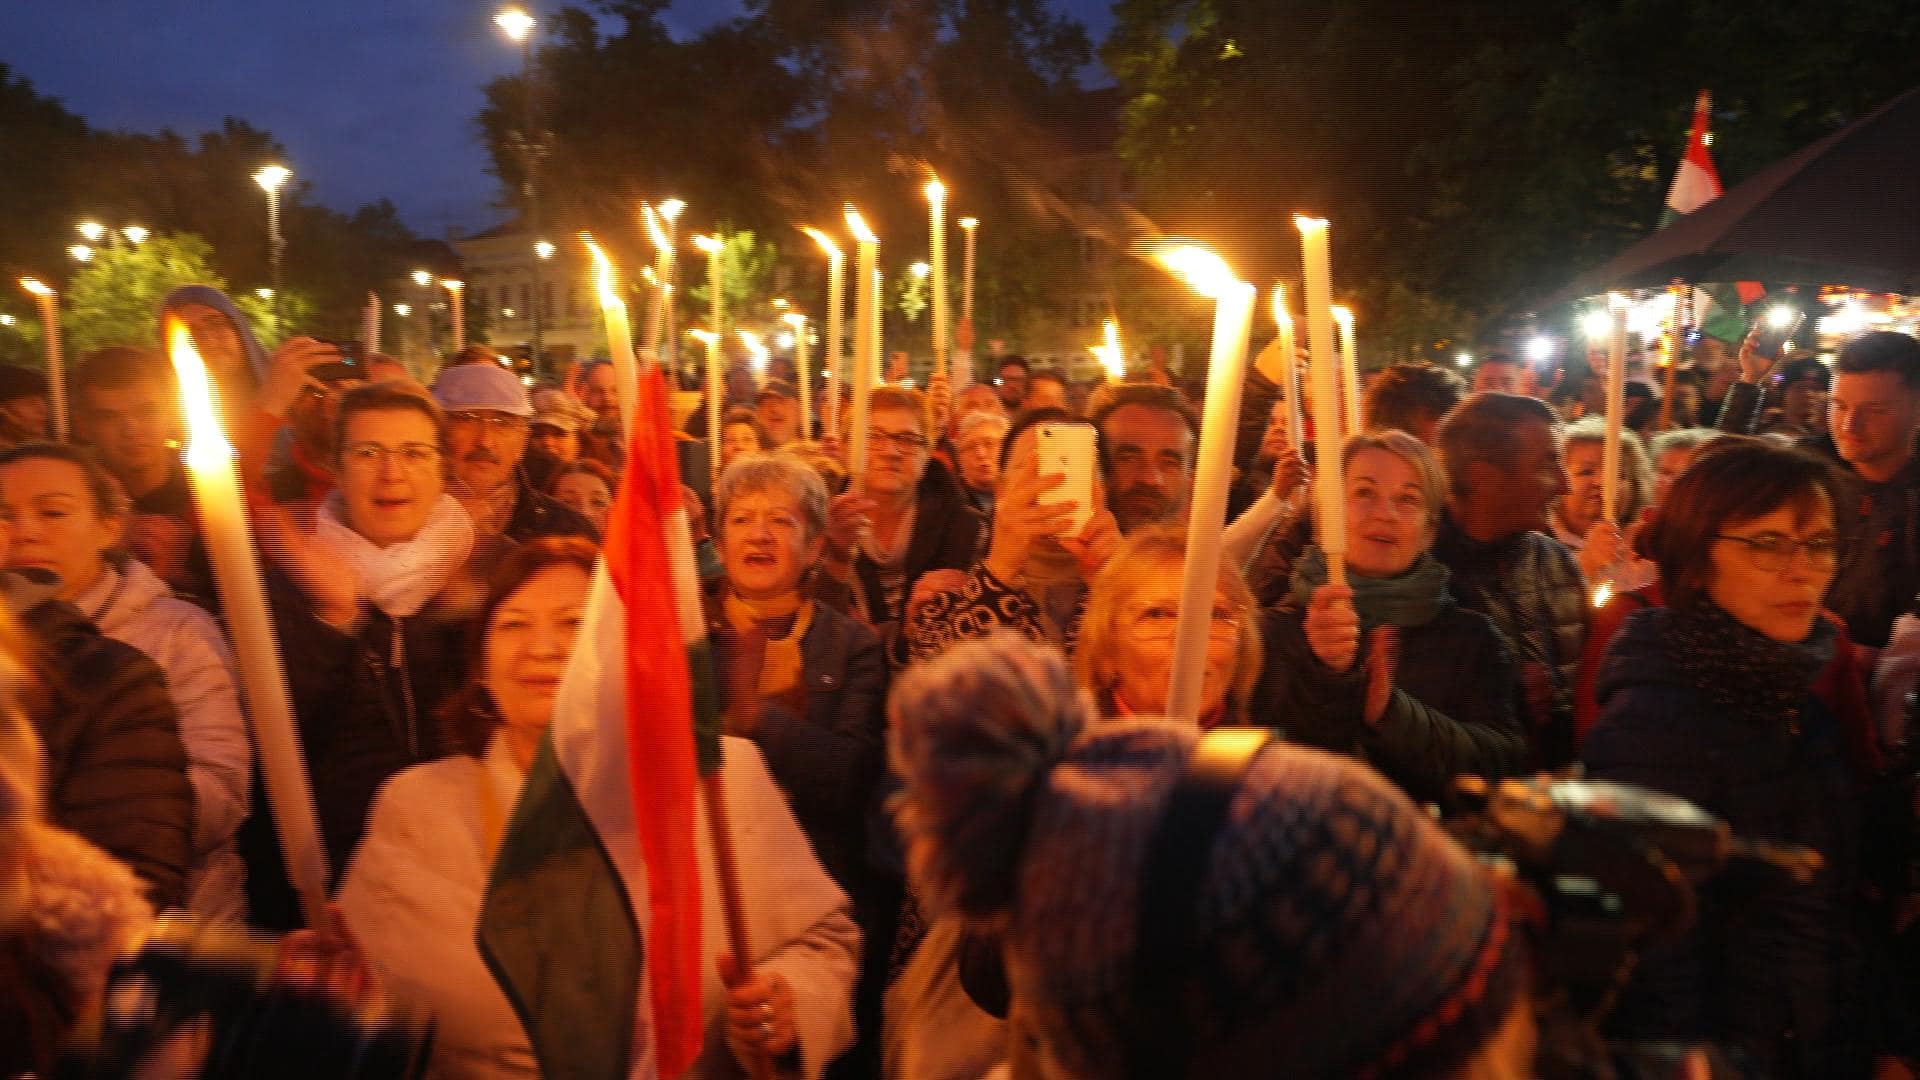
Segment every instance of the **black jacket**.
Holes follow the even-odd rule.
[[[380,785],[401,769],[445,756],[447,749],[437,717],[440,706],[464,685],[474,620],[472,604],[452,599],[453,594],[479,593],[464,587],[445,591],[410,619],[395,620],[371,605],[349,633],[318,620],[304,594],[275,567],[266,574],[274,622],[286,668],[288,685],[333,879],[342,875],[364,832],[367,812]],[[242,838],[255,921],[274,929],[293,912],[267,814],[267,799],[255,798],[255,811]]]
[[[940,569],[965,570],[979,557],[987,523],[974,511],[945,464],[930,457],[916,493],[917,511],[904,559],[905,582],[901,600],[910,597],[915,583],[926,571]],[[888,609],[876,565],[862,553],[855,554],[854,571],[859,580],[869,623],[877,627],[900,621],[901,611]]]
[[[1760,863],[1735,861],[1698,888],[1700,907],[1694,927],[1677,943],[1645,953],[1611,1023],[1618,1034],[1638,1038],[1708,1038],[1740,1048],[1757,1076],[1855,1076],[1850,1030],[1865,1020],[1857,995],[1858,946],[1851,929],[1851,897],[1857,878],[1860,817],[1840,733],[1832,715],[1809,689],[1793,723],[1765,722],[1721,708],[1676,668],[1666,633],[1671,611],[1655,608],[1630,615],[1606,653],[1598,678],[1599,720],[1583,740],[1581,758],[1594,778],[1637,784],[1679,796],[1726,820],[1736,836],[1809,846],[1822,854],[1826,865],[1805,885]]]
[[[517,471],[518,492],[513,512],[503,531],[506,537],[516,543],[542,537],[567,536],[583,538],[597,545],[602,539],[598,531],[585,516],[532,486],[524,471]]]
[[[1554,539],[1534,530],[1485,544],[1464,534],[1449,513],[1444,513],[1432,553],[1451,572],[1450,589],[1461,607],[1485,615],[1506,638],[1515,653],[1519,714],[1528,728],[1531,767],[1552,769],[1570,762],[1574,754],[1573,693],[1590,620],[1584,581],[1572,554]]]
[[[1463,610],[1448,600],[1429,623],[1401,628],[1391,696],[1378,726],[1364,722],[1365,665],[1357,662],[1350,672],[1333,672],[1313,653],[1304,634],[1305,610],[1291,603],[1261,613],[1266,657],[1250,710],[1251,722],[1278,728],[1289,741],[1350,755],[1369,762],[1417,801],[1440,801],[1454,777],[1465,774],[1495,778],[1515,773],[1525,759],[1526,741],[1509,688],[1515,681],[1513,657],[1506,642],[1483,615]]]
[[[35,661],[46,690],[30,700],[30,717],[46,753],[46,805],[50,823],[76,833],[130,866],[149,887],[149,897],[158,908],[182,905],[189,862],[194,805],[176,713],[161,670],[140,650],[102,635],[80,612],[64,602],[45,599],[27,603],[19,617],[36,650]]]

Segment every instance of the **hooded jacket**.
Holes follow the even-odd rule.
[[[178,716],[181,737],[187,751],[195,804],[187,907],[198,916],[235,925],[245,920],[244,870],[234,839],[250,808],[251,743],[241,707],[234,662],[219,628],[208,612],[176,596],[143,562],[123,558],[110,564],[100,580],[76,599],[75,606],[92,620],[102,634],[140,650],[161,669]]]
[[[930,457],[916,491],[916,517],[902,561],[904,576],[902,601],[911,596],[915,584],[926,571],[938,569],[965,570],[980,556],[986,524],[972,508],[944,463]],[[877,566],[862,552],[855,553],[854,570],[864,597],[864,615],[875,628],[900,620],[902,612],[887,609]]]
[[[54,599],[59,580],[46,571],[16,569],[0,572],[10,606],[35,645],[34,662],[45,688],[32,699],[28,712],[46,752],[46,809],[49,823],[75,833],[129,865],[146,884],[155,908],[177,907],[186,899],[185,878],[190,862],[195,800],[188,776],[188,759],[162,671],[137,648],[104,636],[73,606]]]

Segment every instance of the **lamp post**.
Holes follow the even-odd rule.
[[[268,216],[270,279],[274,297],[272,306],[274,335],[277,340],[283,336],[282,266],[284,247],[280,218],[280,190],[292,174],[288,168],[279,164],[271,164],[258,169],[252,177],[266,194],[268,201]]]
[[[538,130],[532,45],[532,34],[538,22],[523,8],[510,5],[496,13],[494,21],[507,38],[520,46],[522,53],[522,108],[521,131],[509,135],[521,158],[523,174],[522,191],[529,230],[537,239],[542,231],[538,190],[538,173],[544,151],[544,134]],[[536,377],[543,374],[544,284],[542,263],[551,256],[554,247],[542,238],[535,243],[535,257],[529,264],[532,288],[531,307],[531,362]]]

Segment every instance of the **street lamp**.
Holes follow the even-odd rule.
[[[410,274],[413,281],[417,286],[424,288],[428,286],[432,280],[432,275],[427,271],[423,269],[417,269]]]
[[[87,244],[75,244],[69,246],[67,250],[69,255],[76,261],[83,263],[90,262],[94,256],[94,249]]]
[[[107,229],[97,221],[88,220],[79,223],[76,227],[80,235],[90,243],[97,243],[105,236]]]
[[[539,130],[536,120],[535,76],[532,53],[533,34],[537,20],[523,8],[516,5],[502,8],[494,16],[495,24],[509,40],[520,46],[522,53],[521,81],[522,103],[521,131],[509,135],[521,157],[523,177],[522,189],[527,223],[530,231],[538,237],[542,230],[538,192],[538,171],[544,151],[544,133]],[[537,258],[529,263],[533,297],[531,339],[532,362],[536,375],[542,371],[544,304],[544,285],[541,261],[552,257],[552,245],[543,240],[535,245]]]
[[[121,235],[130,243],[136,246],[145,242],[151,235],[150,231],[142,226],[131,225],[125,227],[120,230]]]
[[[270,275],[273,292],[273,326],[276,339],[283,337],[282,294],[282,263],[284,243],[280,225],[280,189],[292,175],[288,168],[279,164],[268,164],[254,173],[253,178],[268,197]]]

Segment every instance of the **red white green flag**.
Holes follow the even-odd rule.
[[[552,724],[536,756],[496,857],[476,936],[482,954],[521,1019],[545,1077],[680,1077],[699,1054],[703,1032],[700,882],[694,841],[697,780],[719,766],[719,713],[663,383],[656,367],[641,377],[627,469],[611,513],[602,562],[595,573],[581,633],[559,690]]]
[[[1722,194],[1722,184],[1708,146],[1710,135],[1710,92],[1702,89],[1697,98],[1687,147],[1674,176],[1665,203],[1667,209],[1673,216],[1691,213]]]

